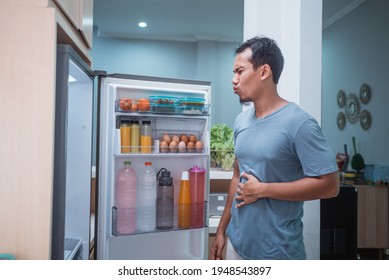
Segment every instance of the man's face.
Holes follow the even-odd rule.
[[[232,80],[234,93],[238,95],[241,102],[249,102],[253,100],[260,90],[261,84],[261,74],[260,76],[262,66],[258,67],[255,71],[251,62],[250,61],[252,55],[252,51],[249,47],[242,52],[236,55],[233,68],[234,75]]]

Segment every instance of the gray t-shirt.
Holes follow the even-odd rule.
[[[263,182],[290,182],[306,177],[319,176],[337,171],[335,157],[328,146],[319,126],[316,120],[294,103],[289,104],[262,118],[256,118],[254,108],[252,107],[240,113],[236,119],[234,127],[235,141],[235,152],[239,165],[240,173],[245,172],[251,174]],[[306,259],[302,230],[303,202],[289,201],[264,198],[238,209],[234,207],[238,203],[234,200],[231,211],[231,219],[227,230],[227,234],[236,251],[245,259]]]

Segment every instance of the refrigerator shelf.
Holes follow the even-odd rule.
[[[133,115],[148,115],[146,114],[155,115],[177,115],[200,116],[209,116],[209,110],[210,106],[209,104],[195,105],[188,103],[182,103],[176,104],[176,102],[171,103],[167,104],[156,104],[151,101],[148,105],[141,107],[139,102],[133,100],[132,102],[136,107],[133,108],[129,107],[133,105],[131,105],[124,107],[120,105],[120,99],[115,100],[115,112],[119,113],[123,113]]]
[[[203,155],[207,155],[209,150],[207,147],[203,148],[190,148],[184,147],[186,148],[180,147],[181,148],[175,147],[174,148],[168,147],[157,147],[159,146],[142,147],[124,146],[120,148],[131,150],[127,153],[123,153],[119,151],[115,154],[116,157],[125,156],[123,157],[134,156],[142,156],[140,157],[149,156],[184,156],[188,156],[192,155],[194,156]],[[148,150],[152,152],[142,152],[142,149]],[[135,149],[136,151],[132,153],[131,149]]]
[[[140,206],[130,208],[118,209],[116,206],[112,207],[112,236],[124,236],[141,234],[163,232],[178,231],[209,227],[208,226],[208,202],[204,200],[204,203],[194,203],[190,204],[187,210],[186,214],[191,217],[187,217],[189,224],[184,226],[179,226],[179,213],[180,205],[174,205],[173,210],[172,222],[172,226],[170,227],[157,228],[156,225],[151,228],[147,230],[141,230],[141,225],[136,221],[137,217],[137,211],[151,211],[155,213],[158,209],[155,207],[138,207]],[[132,225],[127,227],[127,231],[121,233],[118,228],[117,221],[118,215],[126,215],[130,216],[130,221],[132,221]],[[204,215],[200,218],[195,216],[197,212]]]

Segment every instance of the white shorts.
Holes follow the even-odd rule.
[[[226,250],[226,260],[243,260],[243,258],[236,252],[231,243],[229,239],[228,240]]]

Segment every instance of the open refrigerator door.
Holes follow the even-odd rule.
[[[170,79],[116,74],[99,77],[98,132],[98,151],[96,156],[97,166],[98,204],[97,225],[97,259],[208,259],[208,214],[210,155],[210,109],[211,87],[209,82]],[[145,206],[139,201],[144,198],[139,195],[143,189],[141,175],[146,162],[150,162],[156,174],[153,206]],[[191,212],[187,224],[184,228],[178,221],[183,217],[182,206],[179,205],[181,176],[185,171],[190,171],[191,202],[187,214]],[[131,181],[120,179],[120,170],[129,162],[134,172],[131,176],[136,178],[127,206],[122,206],[120,202],[124,196],[118,193],[119,184]],[[149,209],[155,217],[154,223],[145,230],[141,225],[145,222],[141,214]],[[162,202],[168,189],[173,203],[167,210]],[[142,124],[148,125],[148,139],[143,138]],[[130,126],[128,137],[124,137],[125,131],[121,126]],[[128,219],[123,229],[123,210]],[[200,182],[194,182],[194,178],[200,174]],[[194,173],[199,170],[204,173]],[[162,177],[166,174],[168,179]],[[166,221],[170,221],[166,227]]]

